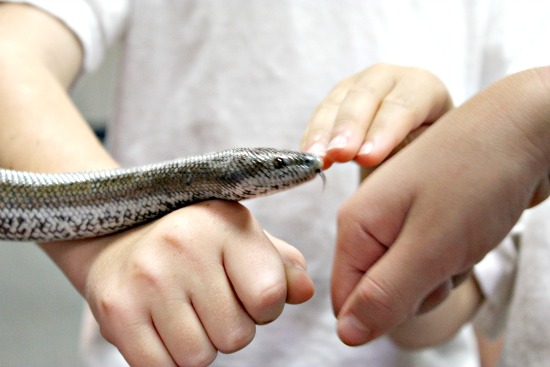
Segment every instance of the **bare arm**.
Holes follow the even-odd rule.
[[[0,138],[2,152],[0,162],[3,166],[44,171],[55,171],[112,167],[116,165],[98,141],[68,96],[66,90],[73,81],[80,68],[82,53],[80,45],[71,32],[59,21],[29,6],[22,5],[2,4],[0,8],[0,48],[2,53],[1,68],[0,100],[2,111],[0,118],[0,127],[3,133]]]
[[[37,171],[64,171],[115,167],[116,163],[106,152],[72,102],[66,90],[79,72],[82,56],[80,44],[71,32],[58,20],[30,6],[10,4],[0,4],[0,112],[0,166],[15,169]],[[79,274],[82,256],[93,250],[93,246],[82,247],[68,245],[63,247],[43,245],[44,249],[69,277],[81,294],[84,288],[84,281]]]
[[[120,234],[95,239],[41,245],[88,302],[99,324],[102,335],[116,346],[132,366],[208,365],[215,358],[218,350],[229,353],[243,348],[253,339],[256,325],[270,322],[280,315],[285,303],[300,303],[312,297],[313,285],[305,270],[305,261],[301,253],[288,244],[267,234],[247,209],[238,203],[208,202],[184,208],[151,223]],[[0,12],[0,166],[17,169],[39,171],[64,171],[116,167],[116,163],[103,148],[69,98],[66,90],[79,71],[82,55],[80,44],[66,27],[54,18],[29,6],[2,4]]]
[[[437,124],[374,173],[340,210],[338,240],[333,273],[333,302],[339,318],[338,334],[346,343],[354,345],[363,344],[397,326],[417,311],[424,298],[435,288],[450,281],[450,277],[468,269],[499,243],[510,230],[525,208],[548,196],[550,176],[550,103],[548,97],[550,81],[550,66],[526,71],[508,77],[490,86],[463,105],[443,116]]]

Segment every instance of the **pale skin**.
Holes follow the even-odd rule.
[[[302,140],[302,149],[317,153],[325,158],[325,164],[327,168],[334,162],[346,162],[355,159],[360,165],[372,167],[379,164],[398,146],[405,141],[408,134],[422,125],[434,122],[453,106],[451,98],[444,84],[436,77],[427,71],[416,68],[400,67],[393,65],[377,64],[345,79],[336,85],[319,105],[310,120]]]
[[[422,69],[383,64],[376,64],[338,83],[317,108],[310,120],[302,141],[302,149],[318,153],[325,157],[325,166],[329,167],[334,162],[346,162],[353,159],[363,166],[362,179],[366,178],[379,164],[411,142],[430,125],[453,107],[451,98],[445,86],[436,76]],[[397,344],[407,348],[419,348],[431,346],[446,341],[456,333],[462,325],[472,317],[483,298],[474,278],[470,277],[451,294],[437,309],[406,320],[389,334]],[[450,292],[450,287],[445,286],[437,289],[425,300],[424,307],[427,311],[441,302]]]
[[[307,274],[305,260],[300,252],[285,242],[266,233],[248,210],[238,203],[212,201],[179,210],[157,221],[122,234],[89,240],[60,243],[40,244],[88,302],[105,338],[114,344],[132,366],[205,366],[213,361],[218,351],[230,353],[245,347],[254,337],[256,325],[271,322],[281,314],[285,303],[302,303],[313,296],[313,283]],[[52,172],[99,169],[116,167],[117,163],[103,148],[67,95],[67,89],[78,73],[82,57],[80,45],[71,32],[60,22],[39,10],[23,5],[0,4],[0,124],[0,166],[21,170]]]
[[[280,315],[285,303],[302,303],[313,295],[313,285],[305,270],[305,260],[298,250],[265,232],[249,212],[239,204],[213,201],[183,209],[150,224],[125,233],[96,239],[59,244],[41,244],[43,248],[62,270],[75,287],[86,299],[100,325],[102,334],[117,347],[132,366],[200,366],[210,364],[218,351],[233,352],[245,347],[253,338],[255,325],[270,322]],[[80,45],[69,31],[58,21],[39,11],[23,5],[0,5],[0,50],[3,56],[0,67],[0,122],[3,133],[0,137],[0,165],[16,169],[49,172],[98,169],[116,167],[116,163],[103,148],[67,96],[66,90],[78,73],[82,56]],[[440,109],[431,110],[423,117],[396,128],[377,124],[378,112],[367,125],[380,126],[379,133],[390,141],[386,144],[375,141],[374,149],[363,158],[370,164],[379,163],[412,130],[425,122],[435,121],[452,104],[439,91],[434,98],[441,98]],[[396,70],[395,85],[410,84],[407,73]],[[345,151],[346,147],[333,147],[333,152]],[[426,107],[426,101],[414,102]],[[223,230],[208,231],[211,226]]]
[[[337,246],[333,272],[333,302],[338,321],[338,335],[348,345],[364,344],[393,329],[419,312],[427,296],[437,289],[451,289],[453,277],[467,271],[502,240],[525,209],[546,199],[550,192],[550,99],[550,67],[529,70],[509,76],[493,84],[463,105],[449,112],[415,141],[375,171],[342,207],[339,214]],[[363,141],[349,148],[351,160]],[[340,132],[329,124],[327,137]],[[337,161],[338,153],[326,152]],[[305,148],[312,147],[306,138]]]

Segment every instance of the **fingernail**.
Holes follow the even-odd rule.
[[[339,135],[332,139],[329,144],[328,147],[329,151],[331,149],[343,148],[347,145],[348,141],[348,137]]]
[[[312,153],[317,155],[322,156],[326,155],[326,146],[323,144],[318,142],[318,143],[313,144],[307,151],[307,152]]]
[[[374,147],[374,143],[371,141],[367,141],[367,142],[363,144],[359,151],[358,155],[366,155],[370,154],[373,150]]]
[[[364,325],[353,315],[349,314],[340,319],[338,323],[338,332],[341,337],[347,344],[354,345],[358,345],[366,343],[369,339],[371,333],[369,329]]]

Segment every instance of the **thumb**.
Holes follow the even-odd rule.
[[[425,160],[422,156],[403,155],[405,151],[413,148],[414,144],[403,150],[373,173],[343,205],[339,214],[337,246],[334,261],[332,285],[332,295],[335,312],[338,318],[338,333],[342,341],[350,345],[363,344],[390,330],[417,312],[424,299],[431,293],[442,294],[452,286],[448,283],[452,275],[461,271],[468,246],[460,246],[465,232],[464,218],[447,207],[454,207],[447,202],[449,184],[445,182],[434,189],[425,189],[430,182],[423,179],[422,170],[430,170],[434,164],[422,164]],[[421,164],[411,165],[404,157],[412,161]]]
[[[441,261],[441,252],[436,249],[432,252],[425,249],[438,246],[428,246],[419,239],[415,241],[412,236],[408,236],[405,228],[401,235],[379,260],[364,274],[345,302],[338,316],[338,334],[342,341],[349,345],[360,345],[368,342],[387,332],[403,322],[418,312],[425,299],[436,290],[451,289],[451,273],[444,269],[454,268],[445,261]]]
[[[271,235],[265,230],[266,234],[280,253],[284,266],[287,284],[287,297],[286,302],[290,304],[299,304],[308,301],[314,295],[314,285],[312,280],[306,271],[307,267],[306,261],[303,255],[299,250],[287,243]]]

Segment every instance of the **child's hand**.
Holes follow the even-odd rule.
[[[382,64],[377,64],[338,83],[318,107],[309,122],[302,141],[302,149],[325,157],[325,169],[335,162],[343,162],[354,160],[364,166],[373,166],[382,162],[410,133],[421,125],[434,122],[452,107],[452,100],[445,86],[435,75],[421,69]]]
[[[398,154],[374,172],[340,208],[338,219],[338,232],[332,276],[332,299],[335,312],[338,316],[338,335],[348,345],[364,344],[393,329],[419,310],[426,296],[443,286],[450,287],[455,276],[468,270],[498,244],[512,228],[528,205],[541,200],[549,193],[550,144],[548,84],[550,68],[540,68],[517,73],[496,82],[477,94],[461,106],[445,115],[402,154]]]
[[[228,353],[237,351],[250,343],[255,334],[255,326],[273,321],[281,314],[285,303],[302,303],[313,295],[313,284],[305,270],[305,259],[295,248],[267,234],[246,208],[239,204],[219,201],[209,201],[184,208],[151,223],[120,234],[90,241],[90,246],[103,241],[100,252],[94,255],[92,261],[74,264],[85,273],[83,280],[86,298],[105,338],[116,346],[131,366],[206,366],[213,361],[218,351]],[[84,240],[74,246],[87,246]],[[58,247],[65,244],[51,244]]]

